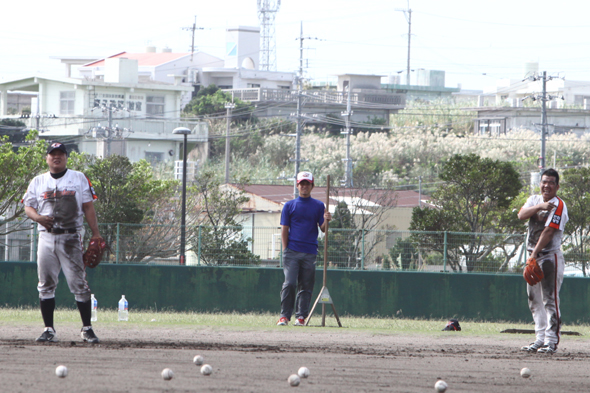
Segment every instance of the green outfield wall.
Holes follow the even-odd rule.
[[[460,273],[435,273],[384,271],[356,271],[328,270],[327,286],[340,315],[419,318],[456,318],[495,321],[533,321],[528,309],[525,283],[521,276]],[[99,307],[115,309],[122,294],[129,300],[130,310],[139,309],[208,312],[270,312],[280,314],[280,292],[284,275],[280,268],[238,268],[167,266],[111,265],[104,264],[95,269],[88,269],[89,285],[99,302]],[[38,302],[36,264],[29,262],[0,262],[0,304],[4,307],[36,306]],[[563,323],[590,322],[590,279],[566,277],[560,293]],[[76,307],[62,273],[56,295],[57,307]],[[315,300],[322,285],[322,271],[318,269],[313,299]]]

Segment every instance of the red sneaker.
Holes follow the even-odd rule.
[[[285,317],[281,317],[277,323],[278,326],[284,326],[288,325],[288,321],[289,322],[287,318]]]
[[[294,324],[296,326],[305,326],[305,319],[300,317],[301,318],[297,318]]]

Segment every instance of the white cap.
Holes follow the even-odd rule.
[[[307,172],[303,171],[305,172],[299,172],[297,176],[297,184],[298,184],[302,181],[308,181],[312,184],[314,184],[314,180],[313,176],[311,172]]]

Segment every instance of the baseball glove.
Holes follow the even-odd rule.
[[[537,262],[535,258],[531,257],[527,260],[524,270],[523,275],[525,280],[529,285],[534,286],[544,278],[544,274]]]
[[[83,255],[83,261],[85,266],[91,268],[95,268],[101,262],[102,256],[106,247],[106,243],[102,237],[94,237],[90,239],[89,245],[87,249]]]

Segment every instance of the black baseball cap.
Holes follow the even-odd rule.
[[[67,155],[68,153],[66,148],[64,144],[57,142],[55,142],[51,144],[50,145],[47,149],[47,154],[49,154],[52,152],[56,150],[59,150],[63,152]]]

